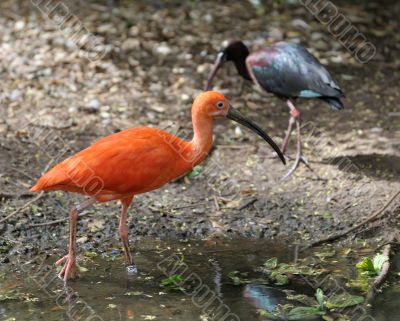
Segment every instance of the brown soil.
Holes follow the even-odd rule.
[[[314,171],[302,166],[290,179],[280,180],[289,167],[272,158],[270,148],[253,134],[226,121],[215,124],[215,146],[200,175],[172,183],[159,190],[137,197],[130,211],[129,223],[131,240],[148,236],[156,238],[202,238],[220,232],[229,237],[241,236],[275,238],[288,237],[302,242],[342,230],[361,220],[383,205],[400,187],[400,122],[399,57],[393,53],[399,49],[400,35],[395,32],[400,3],[387,6],[372,2],[363,5],[337,1],[338,7],[378,49],[377,55],[367,64],[359,64],[306,9],[300,6],[265,2],[264,11],[252,7],[248,1],[230,2],[188,1],[183,4],[177,1],[153,1],[117,2],[111,10],[104,2],[63,1],[89,31],[99,37],[107,54],[97,63],[91,62],[74,45],[53,20],[25,1],[3,1],[0,5],[0,112],[0,171],[1,219],[31,199],[27,191],[45,168],[107,134],[133,126],[157,126],[172,131],[190,131],[190,104],[200,90],[222,41],[233,37],[243,39],[253,48],[278,40],[298,41],[313,51],[329,69],[346,94],[344,111],[334,112],[318,101],[299,101],[304,127],[304,151]],[[76,195],[53,192],[46,194],[26,211],[16,214],[0,225],[0,251],[66,249],[68,222],[41,227],[31,225],[67,217],[69,209],[82,198]],[[288,111],[283,102],[248,85],[240,92],[242,83],[233,66],[228,64],[220,71],[215,86],[227,95],[235,106],[269,132],[277,142],[281,140],[287,125]],[[111,203],[95,206],[79,223],[78,239],[82,248],[104,250],[117,245],[118,205]],[[394,205],[384,219],[356,237],[380,236],[398,224],[399,206]],[[294,153],[294,138],[288,154]]]

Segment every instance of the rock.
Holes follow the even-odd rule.
[[[314,42],[314,47],[319,50],[324,51],[328,50],[328,47],[325,41],[321,40],[317,40],[319,41]]]
[[[291,25],[296,28],[307,30],[305,29],[309,29],[309,26],[304,20],[300,19],[295,19],[291,21]]]
[[[25,25],[25,22],[22,20],[20,20],[16,22],[15,25],[15,30],[19,31],[20,30],[24,29]]]
[[[206,72],[207,68],[208,65],[204,64],[201,64],[197,66],[196,71],[197,73],[202,74]]]
[[[100,108],[100,103],[97,99],[93,99],[91,100],[90,100],[86,107],[86,110],[94,112],[97,112]]]
[[[16,89],[14,90],[10,93],[10,97],[9,95],[11,101],[15,101],[19,99],[17,98],[20,98],[22,94],[22,92],[20,90]]]
[[[121,48],[122,50],[127,51],[133,50],[135,49],[139,49],[140,47],[140,41],[138,39],[132,38],[128,38],[122,43]]]
[[[184,102],[186,102],[190,101],[190,96],[187,94],[182,94],[181,96],[181,100]]]
[[[167,46],[164,44],[160,44],[160,45],[156,47],[156,52],[161,55],[167,55],[171,53],[172,52],[171,48]]]
[[[319,32],[312,32],[311,35],[311,40],[314,41],[318,40],[323,38],[323,34]]]
[[[281,29],[279,28],[273,27],[272,26],[268,32],[268,37],[269,37],[277,41],[283,39],[283,33]]]
[[[238,137],[242,137],[243,135],[243,133],[240,127],[236,126],[238,127],[235,127],[235,136]]]

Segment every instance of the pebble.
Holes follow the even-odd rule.
[[[164,45],[160,44],[162,45],[160,45],[156,48],[156,52],[159,54],[163,55],[167,55],[171,53],[172,51],[168,46]]]
[[[16,22],[15,25],[15,30],[20,30],[24,29],[25,26],[25,22],[22,20],[20,20]]]
[[[235,127],[235,136],[238,137],[242,137],[243,135],[243,133],[240,127],[236,126],[238,127]]]
[[[304,29],[309,29],[309,26],[304,20],[300,19],[295,19],[291,21],[291,25],[294,27]]]
[[[122,43],[121,48],[122,50],[127,51],[137,49],[141,48],[140,47],[140,41],[138,39],[132,38],[128,38]]]
[[[93,99],[91,100],[90,100],[87,106],[87,109],[94,111],[98,111],[100,107],[100,103],[97,99]]]
[[[190,96],[187,94],[182,94],[181,96],[181,100],[185,102],[189,101],[190,100]]]
[[[10,94],[10,100],[12,101],[16,101],[22,94],[22,92],[20,90],[17,89],[13,90]]]

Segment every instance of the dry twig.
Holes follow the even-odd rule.
[[[379,218],[380,216],[391,204],[400,194],[400,190],[395,193],[385,205],[380,209],[358,224],[352,227],[341,233],[340,233],[323,238],[311,244],[311,245],[307,248],[316,246],[325,243],[332,242],[347,235],[356,230],[362,226],[375,220]]]
[[[28,226],[30,227],[38,227],[51,225],[61,223],[66,221],[69,220],[69,216],[67,217],[66,217],[52,221],[42,223],[32,224]],[[90,213],[91,212],[86,212],[79,214],[78,217],[80,218]]]
[[[396,238],[393,234],[388,242],[384,247],[383,252],[382,254],[388,257],[389,259],[385,262],[383,264],[379,274],[378,275],[374,280],[374,281],[370,289],[367,294],[366,299],[366,303],[370,304],[375,298],[377,294],[379,289],[386,279],[388,277],[390,269],[390,254],[392,247],[392,243],[395,242]]]
[[[19,194],[3,192],[0,192],[0,199],[20,198],[29,198],[34,196],[34,194],[32,193],[23,193]]]
[[[18,208],[14,211],[5,217],[1,219],[0,220],[0,224],[4,222],[13,216],[25,210],[33,203],[40,199],[44,194],[44,193],[42,190],[37,196],[26,203],[22,206]]]

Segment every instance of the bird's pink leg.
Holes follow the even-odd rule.
[[[295,122],[295,118],[292,116],[290,116],[289,121],[289,123],[287,131],[282,145],[281,148],[282,153],[285,154],[289,140],[291,133],[293,129],[293,126]]]
[[[119,233],[122,243],[123,243],[124,251],[127,267],[128,272],[132,273],[136,273],[137,271],[136,267],[134,264],[130,250],[129,245],[128,232],[127,223],[126,225],[127,215],[128,209],[132,201],[133,197],[129,197],[131,198],[122,199],[121,202],[122,206],[121,210],[121,214],[119,224]]]
[[[76,231],[78,214],[86,208],[90,206],[96,202],[96,198],[91,198],[86,200],[77,206],[70,210],[70,228],[69,247],[69,251],[67,255],[60,259],[54,264],[58,265],[65,264],[59,274],[59,277],[64,279],[64,283],[69,279],[74,279],[76,276]]]
[[[300,112],[294,105],[292,101],[288,98],[287,104],[290,109],[290,114],[289,127],[282,148],[283,154],[286,149],[290,134],[293,128],[293,123],[297,124],[296,125],[297,137],[297,148],[296,157],[293,165],[284,178],[286,178],[293,174],[293,173],[298,167],[301,161],[310,169],[311,169],[307,161],[302,154],[301,132],[300,129]]]

